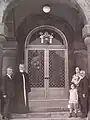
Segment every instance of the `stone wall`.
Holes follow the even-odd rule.
[[[16,50],[17,46],[17,45],[15,41],[13,42],[9,42],[11,41],[7,42],[5,41],[4,45],[3,46],[3,57],[2,70],[2,75],[5,75],[7,67],[12,67],[15,72],[16,68],[16,64],[17,52],[17,48]]]

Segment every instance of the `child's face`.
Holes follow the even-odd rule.
[[[73,84],[71,85],[71,89],[74,89],[75,88]]]

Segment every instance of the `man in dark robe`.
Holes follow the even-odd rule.
[[[25,71],[24,64],[20,64],[19,66],[19,70],[14,76],[14,80],[15,84],[14,82],[15,86],[15,106],[16,104],[15,108],[16,106],[15,112],[18,113],[24,114],[29,112],[28,97],[28,93],[31,92],[29,80],[29,76],[28,75]]]
[[[82,77],[79,83],[78,90],[79,101],[82,114],[81,118],[82,117],[83,118],[87,117],[88,113],[88,80],[85,74],[85,71],[81,70],[80,73],[81,77]]]

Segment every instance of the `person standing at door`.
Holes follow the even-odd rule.
[[[75,117],[77,117],[77,113],[78,103],[78,95],[76,87],[77,86],[73,83],[72,82],[70,87],[72,88],[69,90],[70,95],[69,96],[69,100],[70,112],[70,116],[68,117],[72,117],[73,109],[75,113]]]
[[[19,66],[19,70],[16,74],[15,72],[14,78],[15,84],[15,101],[17,109],[16,107],[16,113],[19,113],[24,114],[29,112],[28,97],[28,93],[31,92],[30,84],[29,81],[29,77],[27,73],[26,74],[24,64],[20,64]]]
[[[3,115],[4,102],[2,91],[2,77],[0,77],[0,113],[2,117]]]
[[[73,75],[71,83],[74,83],[77,87],[79,83],[81,78],[80,75],[80,69],[81,68],[77,67],[75,69],[75,74]]]
[[[3,77],[2,88],[3,97],[5,102],[4,103],[3,113],[3,117],[5,120],[9,120],[9,119],[11,116],[11,111],[13,98],[15,93],[14,90],[14,82],[12,76],[13,72],[12,68],[8,67],[7,70],[7,74]]]
[[[82,70],[81,69],[80,74],[82,78],[79,83],[78,90],[78,94],[80,102],[80,106],[82,114],[81,118],[82,117],[83,118],[87,117],[88,111],[88,80],[85,74],[85,72],[86,71]]]

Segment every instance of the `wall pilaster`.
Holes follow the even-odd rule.
[[[0,23],[0,77],[2,75],[3,61],[3,47],[4,43],[6,40],[6,36],[8,36],[8,31],[7,27],[4,23]]]
[[[83,34],[84,42],[87,48],[87,52],[88,66],[88,74],[90,78],[90,25],[88,24],[86,25],[85,25],[82,31],[83,31]]]
[[[2,67],[3,61],[3,45],[4,41],[6,41],[5,37],[1,35],[0,36],[0,76],[2,76],[2,69],[3,65]]]

